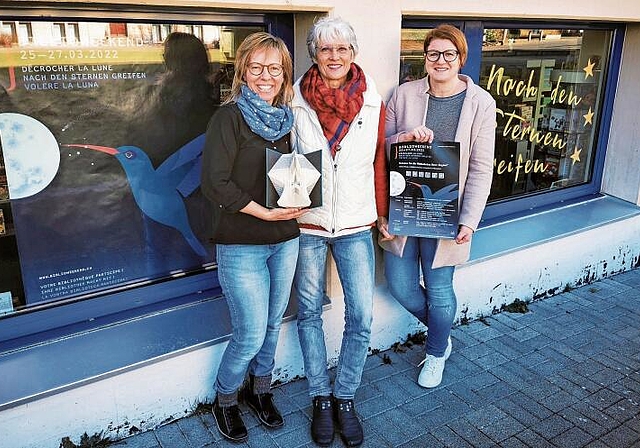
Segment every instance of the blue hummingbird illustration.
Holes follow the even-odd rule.
[[[152,220],[178,230],[196,253],[204,258],[207,254],[206,249],[198,239],[191,228],[183,198],[189,196],[200,184],[200,175],[202,160],[202,153],[205,135],[201,134],[180,148],[169,157],[155,170],[147,154],[140,148],[133,146],[123,146],[115,148],[94,145],[78,144],[69,144],[63,146],[84,148],[106,153],[115,156],[122,166],[127,177],[135,202],[143,213]]]
[[[410,181],[406,182],[420,188],[424,199],[432,199],[445,200],[449,202],[455,200],[458,196],[458,184],[451,184],[444,187],[432,193],[432,192],[428,185],[421,184]]]

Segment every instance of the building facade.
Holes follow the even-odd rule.
[[[361,49],[355,60],[373,78],[386,101],[397,84],[423,76],[422,40],[428,28],[450,22],[464,31],[470,46],[464,71],[495,98],[498,107],[493,184],[489,204],[473,243],[471,260],[457,268],[458,323],[489,314],[514,301],[540,299],[640,265],[640,159],[637,81],[640,71],[640,6],[636,2],[600,3],[536,1],[487,2],[363,1],[133,1],[81,2],[5,1],[0,8],[0,267],[0,432],[7,447],[56,447],[62,437],[94,432],[118,438],[181,416],[212,397],[215,372],[229,334],[228,311],[217,280],[214,246],[209,242],[209,207],[199,190],[199,157],[206,123],[230,88],[236,48],[247,34],[264,29],[285,39],[292,52],[296,79],[311,65],[304,40],[315,18],[326,14],[343,17],[354,26]],[[371,349],[384,349],[422,328],[386,291],[379,251]],[[276,378],[285,382],[304,374],[295,325],[295,304],[292,300],[283,325],[277,357]],[[334,268],[329,265],[324,316],[331,362],[337,360],[343,319],[342,293]],[[201,41],[205,52],[164,46],[167,36],[175,32],[193,34]],[[164,204],[160,212],[146,206],[145,194]]]

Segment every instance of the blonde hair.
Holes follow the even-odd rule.
[[[274,99],[273,106],[289,105],[293,97],[293,89],[292,85],[293,75],[292,59],[288,49],[283,40],[268,33],[264,32],[256,32],[246,37],[236,51],[236,58],[234,66],[234,73],[231,91],[228,97],[222,104],[227,104],[233,102],[241,95],[241,89],[242,85],[247,85],[246,81],[244,77],[250,63],[251,57],[256,51],[263,51],[271,49],[278,51],[281,57],[281,64],[283,67],[283,83],[280,91]]]

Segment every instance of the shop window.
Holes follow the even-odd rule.
[[[607,30],[547,29],[520,29],[516,35],[508,29],[485,28],[481,64],[480,85],[490,92],[496,100],[498,109],[494,179],[491,196],[493,201],[589,183],[593,175],[599,121],[601,114],[605,75],[613,33]]]
[[[469,57],[462,72],[469,75],[495,98],[498,110],[493,185],[485,217],[495,218],[564,200],[581,197],[598,192],[603,163],[608,123],[606,101],[615,85],[606,81],[616,70],[611,70],[616,38],[616,28],[569,26],[515,28],[508,24],[492,24],[480,22],[452,22],[464,31],[469,45]],[[399,83],[424,77],[423,43],[426,32],[440,23],[406,19],[402,31]]]
[[[249,33],[265,29],[264,23],[252,23],[242,26],[127,22],[120,19],[116,22],[72,22],[67,29],[64,22],[21,21],[18,44],[0,48],[0,305],[0,315],[100,295],[214,270],[214,246],[208,239],[211,234],[210,207],[199,190],[201,153],[207,122],[231,88],[235,49]],[[175,32],[196,33],[201,41],[195,49],[191,40],[176,42],[177,48],[166,52],[162,43]]]

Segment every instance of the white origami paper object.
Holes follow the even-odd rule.
[[[303,155],[293,152],[294,153],[282,155],[269,171],[268,176],[279,196],[277,203],[280,207],[306,207],[311,204],[311,200],[309,196],[321,175],[320,173],[307,158]]]

